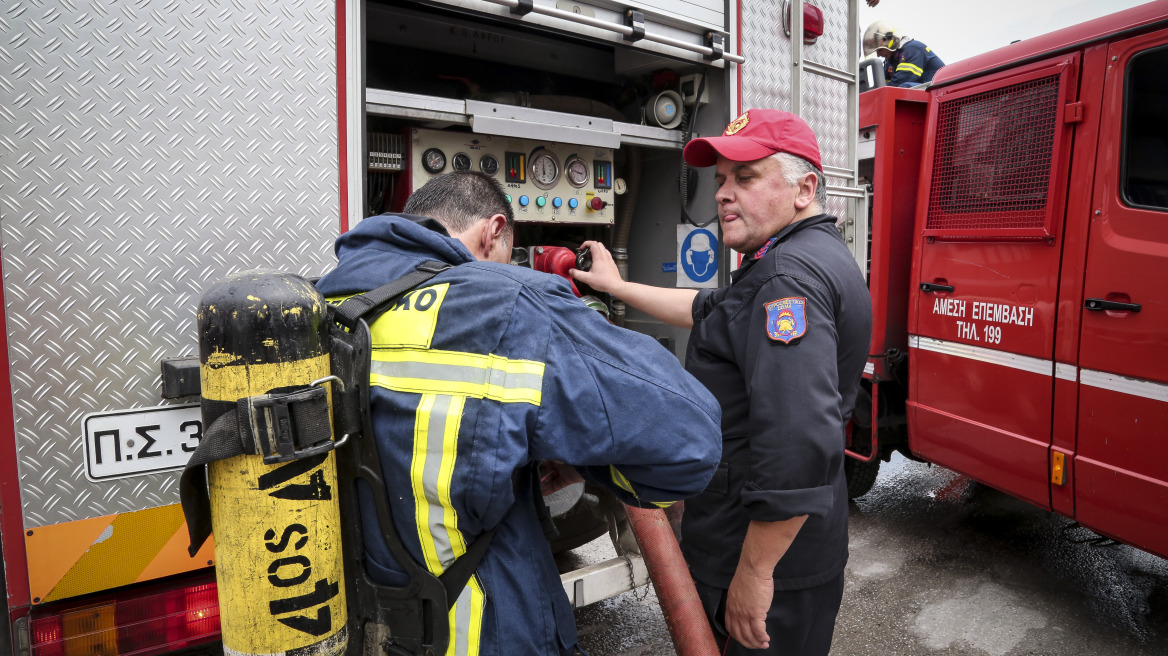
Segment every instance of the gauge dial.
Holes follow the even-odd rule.
[[[616,178],[614,181],[614,192],[618,195],[623,195],[627,190],[627,185],[626,181],[622,178]]]
[[[442,171],[446,166],[446,156],[439,148],[429,148],[422,153],[422,164],[427,173],[436,174]]]
[[[480,159],[479,166],[480,170],[484,173],[492,176],[497,173],[499,164],[497,159],[491,155],[485,155]]]
[[[551,189],[559,179],[560,173],[559,166],[554,155],[546,150],[541,150],[532,154],[529,165],[531,181],[538,187],[542,189]]]
[[[465,153],[459,152],[454,155],[451,159],[451,165],[453,170],[458,171],[469,171],[472,165],[472,162],[469,156]]]
[[[566,178],[570,185],[577,188],[583,187],[589,180],[589,168],[586,162],[582,158],[573,155],[568,158],[564,165],[565,173]]]

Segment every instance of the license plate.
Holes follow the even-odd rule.
[[[202,436],[200,405],[194,404],[90,414],[83,418],[83,428],[86,457],[86,477],[94,482],[183,468],[196,448]]]

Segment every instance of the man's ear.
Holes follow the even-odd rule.
[[[797,186],[798,192],[793,204],[797,210],[803,210],[814,202],[816,198],[816,193],[818,186],[822,182],[817,174],[808,172],[799,179]]]
[[[483,253],[490,259],[495,248],[507,248],[506,240],[502,238],[506,230],[507,224],[506,217],[502,214],[495,214],[487,219],[485,224],[479,236],[480,244]],[[511,255],[508,252],[508,260]]]

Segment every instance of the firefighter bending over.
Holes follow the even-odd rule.
[[[397,531],[414,558],[439,575],[485,531],[498,527],[483,560],[449,612],[451,654],[571,655],[578,644],[574,617],[535,510],[533,486],[514,483],[537,460],[552,460],[572,464],[584,479],[610,489],[624,502],[652,508],[695,495],[705,488],[720,458],[720,410],[712,395],[681,367],[677,359],[648,336],[613,326],[573,295],[566,280],[509,264],[514,218],[499,182],[474,171],[437,176],[411,196],[403,213],[369,217],[336,241],[338,267],[317,284],[326,297],[335,298],[369,290],[403,276],[428,259],[456,265],[411,292],[372,324],[371,403],[375,434]],[[403,585],[403,575],[386,548],[365,544],[369,576],[384,585]],[[368,503],[361,504],[366,533],[379,530]]]
[[[885,78],[888,86],[909,87],[929,82],[945,63],[927,45],[910,37],[901,35],[892,25],[884,21],[875,21],[864,31],[863,42],[864,55],[869,56],[874,52],[885,61]]]

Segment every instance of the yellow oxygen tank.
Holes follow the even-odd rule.
[[[331,450],[268,465],[264,455],[239,455],[208,464],[208,485],[216,556],[222,639],[225,653],[235,655],[335,656],[345,652],[348,640],[335,454]],[[330,376],[325,300],[308,280],[291,274],[249,271],[231,276],[204,294],[198,313],[203,426],[209,426],[223,414],[237,411],[239,400],[317,384]],[[287,405],[276,404],[252,410],[265,417],[268,424],[286,429],[297,422],[296,412]],[[257,442],[271,432],[251,425]],[[276,454],[275,446],[269,444],[264,453]]]

